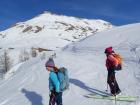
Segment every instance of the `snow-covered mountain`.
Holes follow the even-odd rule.
[[[64,105],[113,105],[115,104],[114,100],[108,100],[90,99],[83,96],[91,93],[100,95],[104,95],[107,88],[106,77],[107,79],[107,72],[105,66],[105,60],[104,49],[109,46],[113,46],[115,51],[120,53],[123,57],[123,70],[116,73],[116,77],[123,95],[132,96],[140,96],[140,70],[139,72],[140,64],[140,35],[139,37],[140,32],[139,27],[140,27],[140,23],[135,24],[118,27],[113,28],[109,30],[92,35],[85,39],[74,43],[67,46],[61,51],[56,52],[57,54],[56,58],[54,59],[56,64],[58,67],[63,66],[67,67],[69,71],[70,83],[70,89],[63,93],[63,101]],[[0,81],[0,92],[1,90],[0,99],[0,105],[47,105],[49,100],[48,79],[49,73],[45,69],[44,65],[46,60],[42,61],[38,58],[35,58],[17,66],[14,70],[16,71],[13,76],[4,80]],[[140,98],[135,102],[124,102],[118,101],[116,105],[140,105]]]
[[[86,37],[94,33],[99,32],[104,30],[109,29],[113,27],[109,22],[106,22],[102,20],[94,20],[82,19],[74,17],[63,16],[54,14],[47,12],[44,13],[25,22],[20,22],[14,25],[10,28],[4,31],[0,32],[0,48],[6,48],[4,47],[12,48],[25,47],[23,48],[40,47],[52,49],[61,48],[70,43],[73,42],[77,41]]]

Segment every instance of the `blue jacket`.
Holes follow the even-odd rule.
[[[52,70],[51,69],[49,76],[49,87],[50,91],[55,90],[56,92],[60,92],[60,83],[58,79],[57,74]]]

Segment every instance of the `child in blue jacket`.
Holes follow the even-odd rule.
[[[52,58],[49,58],[49,59],[46,63],[45,65],[47,70],[50,71],[49,76],[49,84],[50,96],[49,105],[55,105],[55,103],[58,105],[62,105],[62,92],[60,90],[60,83],[57,76],[57,73],[56,73],[58,70],[55,66],[54,62]]]

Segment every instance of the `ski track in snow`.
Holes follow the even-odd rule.
[[[0,88],[1,90],[4,89],[3,92],[2,90],[0,96],[2,99],[6,99],[6,94],[9,94],[9,96],[7,96],[12,98],[8,99],[10,100],[15,97],[16,97],[16,93],[17,94],[22,90],[20,89],[27,87],[25,86],[31,85],[37,81],[38,79],[39,81],[40,74],[39,76],[38,71],[35,71],[37,67],[35,66],[30,66],[32,67],[28,66],[25,66],[26,64],[27,63],[23,64],[20,68],[20,69],[17,73],[17,74],[7,80],[2,84],[1,83]],[[6,101],[3,102],[8,102],[8,100]],[[34,62],[33,64],[35,64]],[[15,82],[16,80],[16,84]]]

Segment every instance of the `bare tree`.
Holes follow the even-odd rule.
[[[23,62],[29,60],[30,57],[28,52],[24,49],[24,50],[20,52],[19,58],[19,62]]]
[[[13,62],[9,55],[9,52],[6,50],[5,50],[3,55],[0,56],[0,63],[1,71],[2,69],[4,73],[5,73],[10,70],[11,66],[12,66],[12,62]]]

